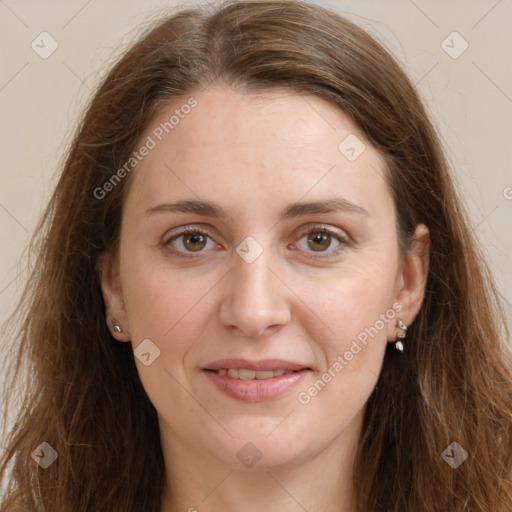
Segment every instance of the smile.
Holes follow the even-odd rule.
[[[269,359],[262,361],[250,361],[243,359],[231,359],[216,362],[203,369],[203,373],[215,387],[219,391],[231,398],[247,402],[257,402],[279,398],[285,395],[301,382],[312,370],[307,366],[301,364],[275,359]]]
[[[259,371],[248,369],[235,369],[232,368],[228,369],[221,369],[216,372],[220,375],[226,376],[232,379],[250,380],[253,379],[264,380],[282,376],[282,375],[287,374],[294,373],[293,371],[281,369],[275,370],[259,370]]]

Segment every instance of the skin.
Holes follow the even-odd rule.
[[[137,346],[148,337],[161,353],[148,367],[135,358],[142,383],[158,414],[167,478],[161,512],[189,511],[353,511],[352,468],[366,403],[377,382],[387,342],[396,342],[399,317],[409,326],[420,309],[428,267],[428,229],[418,225],[413,250],[400,254],[393,201],[384,179],[384,161],[347,116],[325,100],[285,90],[271,90],[254,96],[219,83],[193,95],[199,104],[136,166],[123,210],[119,254],[105,253],[101,260],[102,286],[108,318],[122,327],[122,333],[111,332],[116,339]],[[273,357],[302,363],[312,369],[298,387],[275,399],[250,404],[224,395],[201,372],[210,362],[231,356],[257,360]],[[306,406],[298,402],[298,393],[309,389],[349,348],[358,335],[373,324],[397,303],[402,311],[379,331]],[[293,202],[321,201],[340,196],[367,212],[345,210],[280,219],[281,210]],[[145,212],[156,205],[187,199],[213,202],[230,214],[226,218],[171,211]],[[355,134],[367,147],[352,163],[337,148],[348,134]],[[235,250],[248,235],[258,242],[264,252],[249,264]],[[263,457],[250,469],[236,455],[250,441]],[[142,140],[185,102],[178,100],[159,112]],[[204,238],[181,237],[168,241],[182,226],[200,227],[209,235]],[[343,237],[342,243],[332,237],[321,243],[308,242],[308,233],[323,233],[326,227]],[[177,250],[194,258],[176,257],[169,248]]]

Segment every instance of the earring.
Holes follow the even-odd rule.
[[[114,320],[112,320],[111,323],[113,327],[113,330],[117,333],[121,333],[122,331],[121,327],[120,326],[116,324]]]
[[[406,335],[407,327],[400,318],[398,321],[398,327],[403,330],[397,334],[398,339],[395,344],[396,349],[401,352],[405,351],[404,350],[403,340],[405,339]]]

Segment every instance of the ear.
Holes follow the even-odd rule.
[[[119,277],[118,266],[111,253],[107,251],[102,254],[98,259],[96,269],[99,274],[101,287],[106,309],[106,321],[112,336],[119,341],[126,342],[131,340],[127,318],[124,299]],[[114,330],[115,324],[121,328],[121,333]]]
[[[398,278],[398,292],[395,300],[402,306],[397,318],[402,320],[406,326],[410,326],[413,322],[421,308],[424,298],[429,267],[430,244],[429,229],[423,224],[416,225],[412,246],[405,256],[401,272]],[[397,333],[401,331],[396,324],[389,323],[388,341],[396,341],[397,337]]]

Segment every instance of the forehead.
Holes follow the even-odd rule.
[[[149,125],[142,139],[152,138],[155,145],[134,172],[132,187],[138,189],[138,200],[154,203],[185,194],[205,197],[212,194],[228,199],[230,195],[244,202],[248,197],[268,199],[269,193],[277,199],[279,195],[293,196],[295,200],[308,193],[317,194],[317,198],[338,189],[354,199],[358,196],[387,195],[386,202],[390,200],[384,177],[385,171],[383,159],[346,114],[325,100],[315,96],[302,94],[286,89],[276,89],[254,94],[239,92],[226,85],[214,84],[203,91],[182,97],[163,108]]]
[[[197,106],[187,115],[163,138],[175,142],[172,151],[175,155],[193,157],[189,149],[194,148],[194,154],[198,157],[207,152],[222,150],[229,150],[229,156],[237,155],[243,158],[257,154],[259,162],[282,160],[298,160],[297,155],[308,154],[315,159],[322,158],[331,162],[338,151],[339,130],[358,131],[356,127],[344,113],[326,101],[318,97],[298,93],[288,89],[275,89],[253,94],[237,91],[226,85],[212,85],[204,91],[194,95]],[[155,121],[155,126],[165,122],[170,113],[179,109],[189,99],[178,100],[161,112]]]

